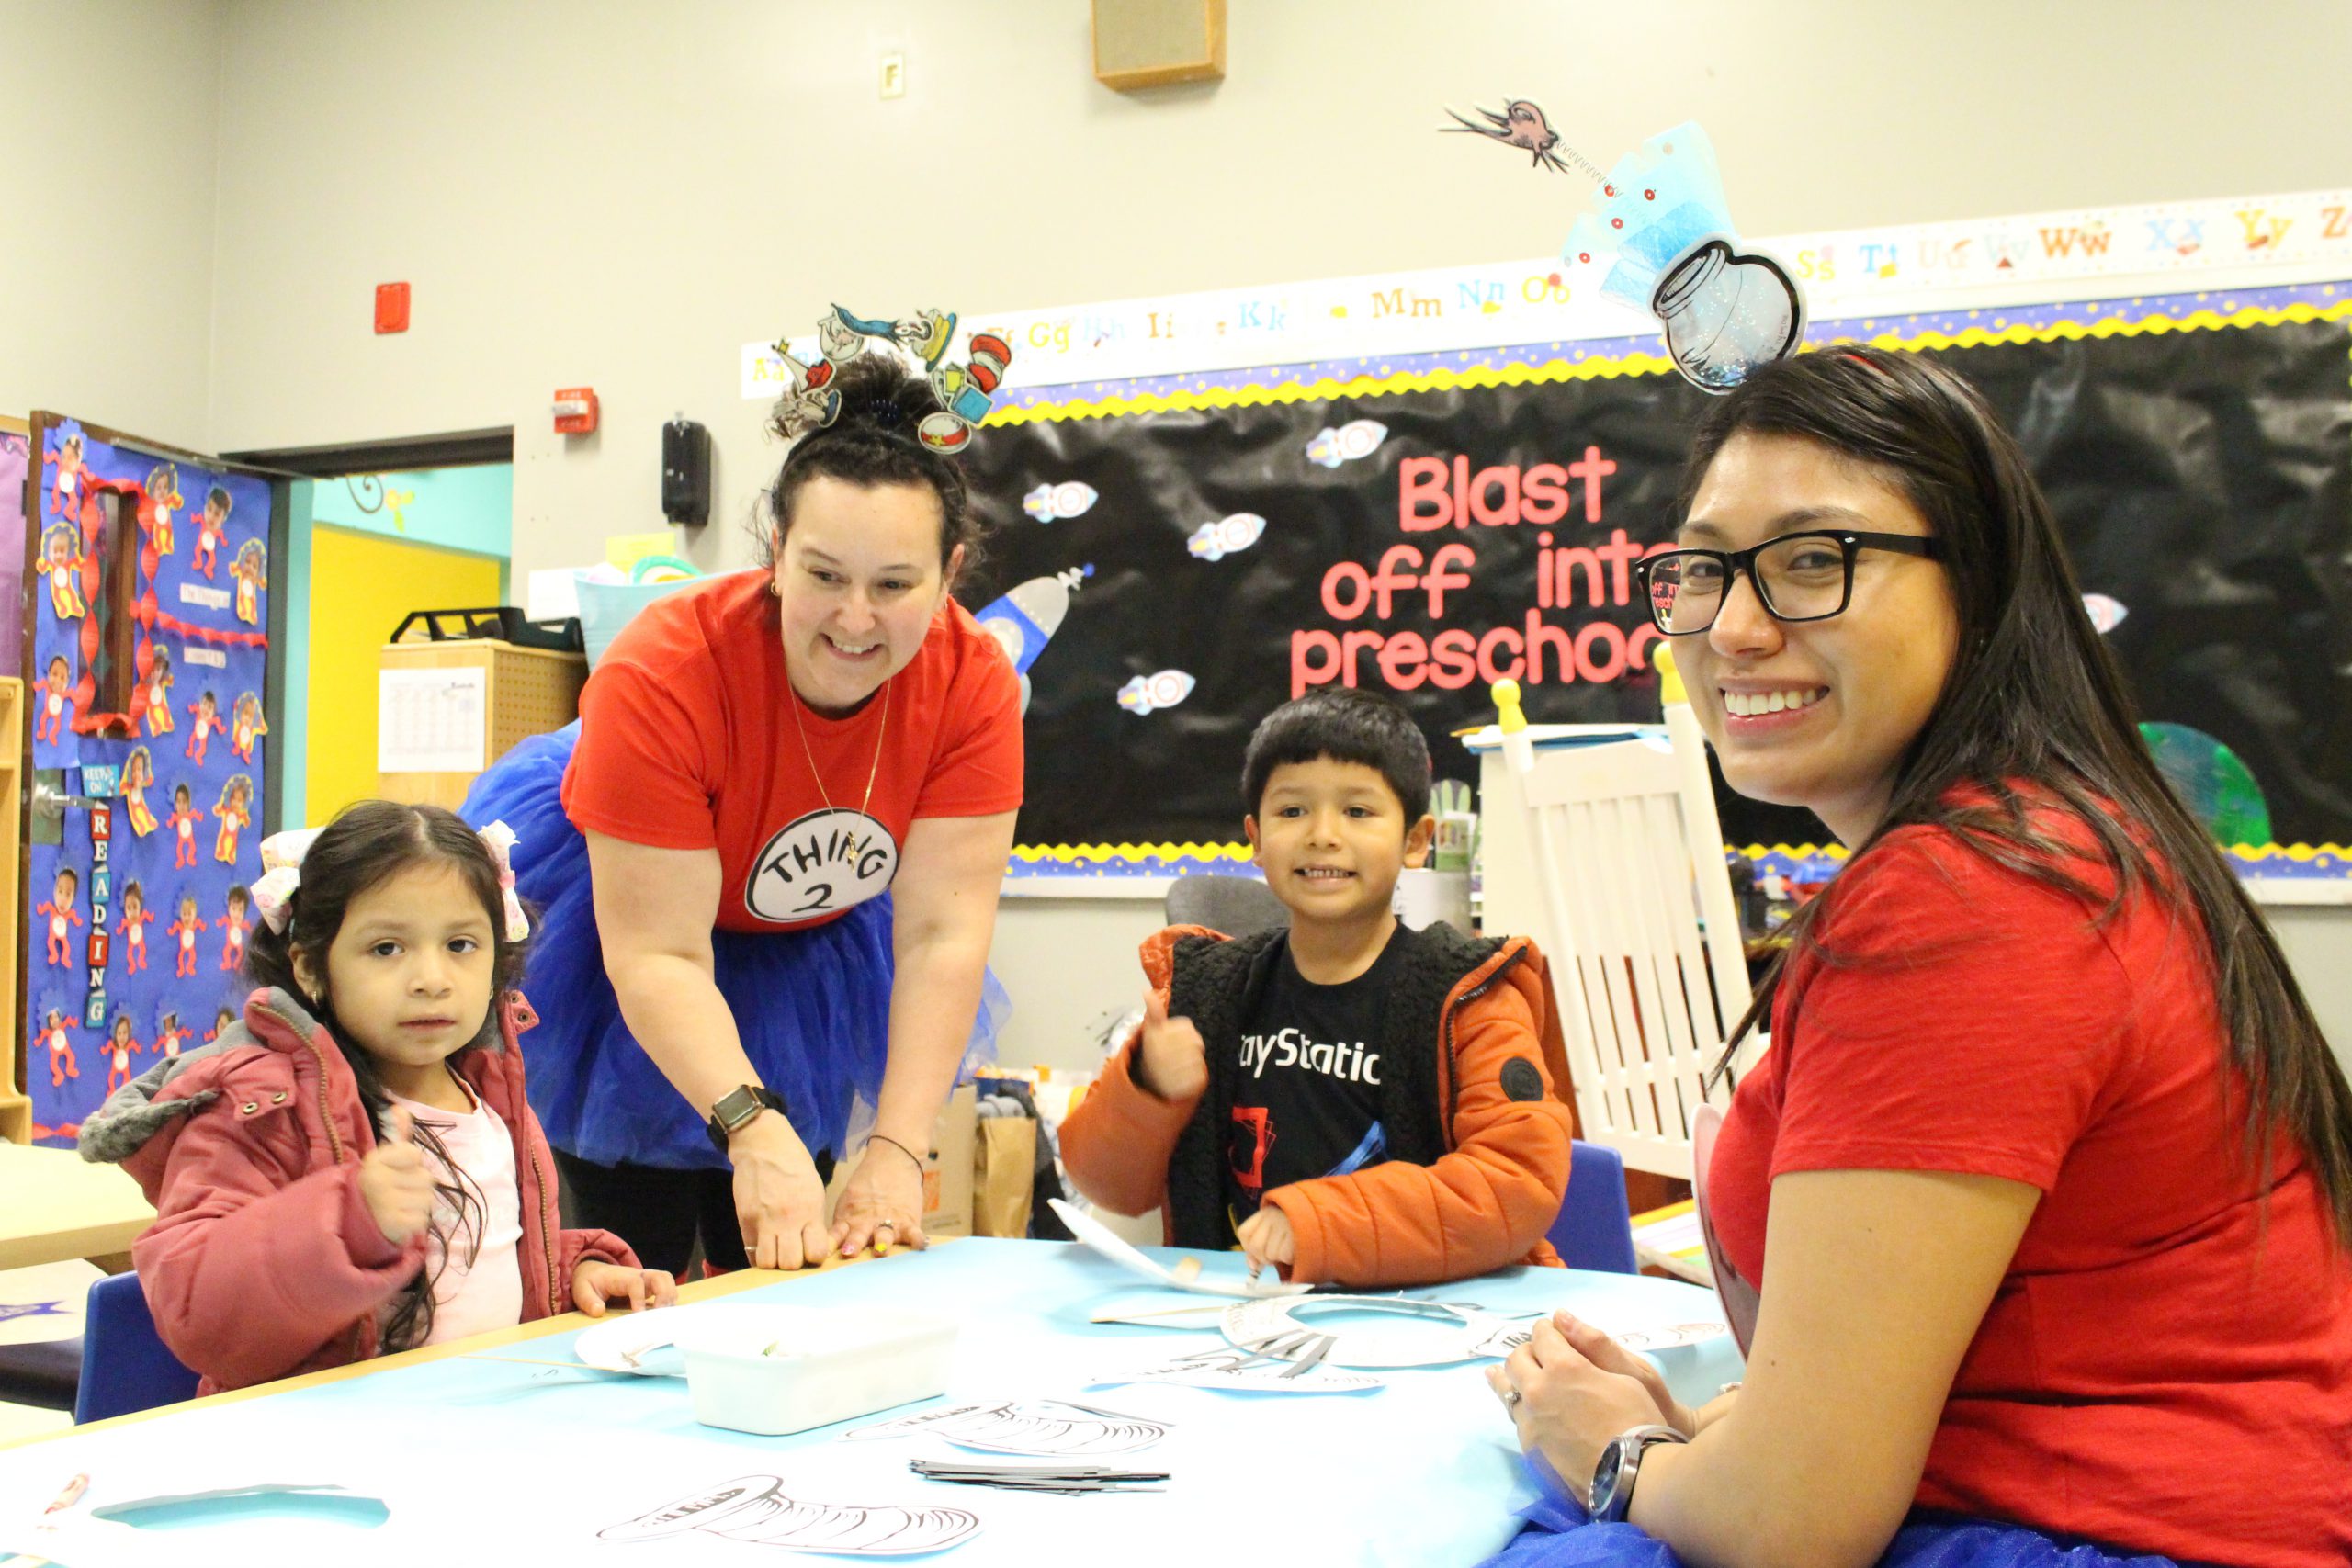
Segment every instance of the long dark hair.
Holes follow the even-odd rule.
[[[2242,1144],[2266,1196],[2271,1185],[2276,1136],[2287,1133],[2305,1155],[2342,1247],[2352,1250],[2352,1092],[2274,938],[2209,835],[2163,777],[2137,730],[2135,708],[2120,669],[2090,621],[2048,504],[2014,439],[1964,379],[1923,355],[1843,345],[1770,365],[1709,409],[1699,428],[1682,481],[1682,515],[1723,446],[1741,433],[1805,439],[1870,467],[1901,490],[1945,543],[1961,628],[1960,645],[1936,708],[1900,761],[1890,807],[1856,860],[1893,829],[1920,823],[1946,828],[1985,859],[2093,903],[2104,924],[2138,891],[2199,917],[2227,1046],[2223,1103],[2245,1105]],[[1836,962],[1814,931],[1836,894],[1837,884],[1792,919],[1789,945],[1734,1034],[1736,1041],[1767,1014],[1782,969],[1798,953]],[[2029,806],[2050,804],[2076,818],[2098,849],[2094,858],[2032,825]],[[2104,879],[2083,874],[2103,862]]]
[[[828,477],[865,488],[901,484],[927,489],[937,498],[942,513],[940,559],[944,570],[959,546],[966,551],[962,570],[968,577],[980,558],[985,525],[972,506],[958,458],[924,447],[915,434],[920,421],[943,407],[931,385],[890,351],[865,352],[840,367],[831,384],[841,398],[841,412],[831,424],[802,435],[791,448],[764,495],[768,525],[758,529],[762,564],[773,566],[773,547],[790,531],[797,492],[816,478]],[[770,427],[775,434],[785,434],[780,412]]]
[[[306,850],[283,933],[262,922],[251,935],[245,970],[254,984],[280,988],[301,1003],[332,1039],[350,1067],[378,1139],[389,1133],[390,1100],[371,1056],[353,1043],[334,1014],[332,994],[312,994],[299,976],[297,954],[322,979],[328,954],[352,901],[397,874],[417,866],[453,865],[482,905],[493,935],[492,999],[471,1047],[498,1041],[503,1003],[523,969],[524,945],[507,938],[499,871],[481,836],[452,812],[437,807],[368,799],[344,808]],[[433,1287],[439,1274],[422,1269],[396,1299],[383,1326],[382,1342],[387,1350],[411,1348],[429,1338],[434,1320]],[[458,1183],[435,1182],[458,1216],[455,1236],[433,1226],[445,1265],[469,1231],[468,1264],[481,1246],[484,1213],[479,1190],[460,1170]],[[421,1121],[415,1123],[415,1140],[447,1170],[459,1171],[435,1131]]]

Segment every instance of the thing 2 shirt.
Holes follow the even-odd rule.
[[[778,611],[762,570],[720,577],[649,604],[615,639],[582,692],[581,736],[562,784],[565,813],[579,829],[655,848],[719,851],[723,881],[715,924],[721,930],[756,932],[830,921],[890,886],[910,825],[919,818],[989,816],[1015,809],[1022,803],[1023,756],[1017,680],[1001,646],[954,600],[943,603],[912,661],[854,715],[829,718],[803,703],[786,679]]]

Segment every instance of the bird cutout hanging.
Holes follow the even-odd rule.
[[[1047,576],[1027,579],[975,614],[976,622],[1003,647],[1019,682],[1021,712],[1025,715],[1034,691],[1029,671],[1069,613],[1070,596],[1095,570],[1089,564]]]
[[[1164,670],[1149,675],[1137,675],[1130,678],[1116,693],[1116,701],[1121,707],[1137,716],[1146,716],[1181,704],[1196,686],[1195,679],[1190,673],[1177,670]]]
[[[1346,462],[1361,459],[1369,456],[1385,441],[1388,432],[1384,424],[1371,419],[1360,419],[1337,427],[1325,427],[1310,439],[1305,454],[1309,462],[1329,468],[1337,468]]]
[[[1559,135],[1551,126],[1544,110],[1531,100],[1518,99],[1508,101],[1501,112],[1480,108],[1476,111],[1487,123],[1482,125],[1450,108],[1445,111],[1457,123],[1438,129],[1443,133],[1474,133],[1531,153],[1531,164],[1563,173],[1570,172],[1566,159],[1575,159],[1579,166],[1589,168],[1572,149],[1563,148]]]
[[[1237,554],[1250,547],[1264,533],[1266,523],[1261,515],[1245,513],[1232,514],[1219,520],[1201,525],[1188,538],[1187,548],[1191,556],[1214,563],[1231,554]]]
[[[773,346],[791,383],[775,406],[775,427],[789,440],[832,424],[842,410],[840,392],[833,383],[838,370],[863,353],[868,339],[886,343],[918,358],[941,408],[918,421],[914,434],[927,449],[952,455],[968,444],[972,430],[986,419],[1012,355],[1011,345],[995,333],[973,333],[968,340],[967,362],[958,365],[946,356],[958,322],[956,314],[933,309],[896,321],[865,319],[835,306],[819,321],[820,361],[812,367],[795,357],[782,340]]]
[[[1040,484],[1023,496],[1023,506],[1025,513],[1039,523],[1047,524],[1081,515],[1090,509],[1099,498],[1099,492],[1082,481],[1069,480],[1056,484]]]
[[[966,1510],[936,1507],[857,1506],[798,1500],[783,1495],[780,1477],[752,1474],[674,1501],[599,1530],[600,1540],[642,1542],[698,1531],[734,1541],[795,1551],[855,1555],[905,1556],[946,1551],[978,1532],[980,1519]]]
[[[843,1434],[842,1440],[854,1441],[919,1436],[933,1437],[982,1451],[1051,1457],[1133,1452],[1157,1444],[1170,1429],[1167,1423],[1048,1400],[965,1404],[931,1411],[855,1429]]]

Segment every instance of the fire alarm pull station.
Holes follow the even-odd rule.
[[[596,393],[587,387],[557,390],[552,406],[555,431],[567,434],[581,434],[595,432],[598,424],[599,407]]]

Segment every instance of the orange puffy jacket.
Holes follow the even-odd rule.
[[[1391,938],[1411,943],[1396,990],[1423,989],[1435,1017],[1425,1075],[1430,1158],[1402,1157],[1342,1176],[1320,1178],[1271,1190],[1262,1201],[1282,1211],[1296,1238],[1292,1280],[1380,1287],[1455,1280],[1514,1263],[1560,1265],[1545,1237],[1568,1183],[1572,1119],[1555,1089],[1567,1081],[1564,1051],[1541,953],[1527,938],[1476,942],[1441,925]],[[1225,1162],[1239,1020],[1283,939],[1279,932],[1231,941],[1199,927],[1172,927],[1153,935],[1140,950],[1147,978],[1174,1016],[1193,1016],[1208,1051],[1210,1087],[1192,1099],[1165,1100],[1136,1080],[1140,1028],[1116,1051],[1061,1129],[1061,1156],[1079,1191],[1104,1208],[1133,1216],[1159,1207],[1170,1245],[1230,1247],[1233,1239],[1216,1172]],[[1412,996],[1389,996],[1383,1010],[1403,1020],[1415,1012]]]

